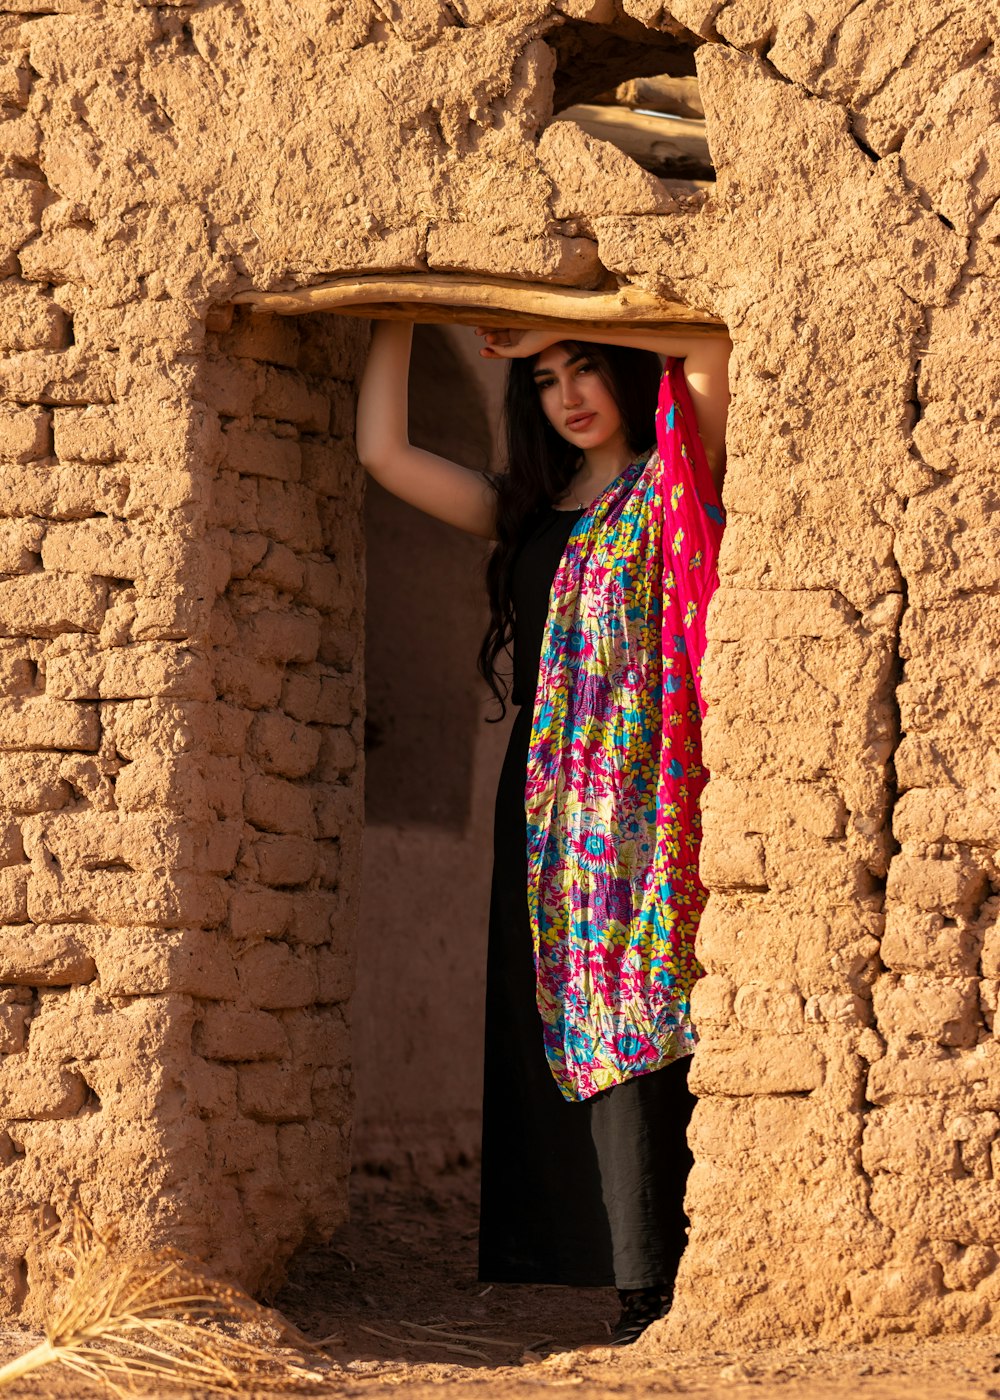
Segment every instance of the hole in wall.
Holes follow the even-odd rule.
[[[572,120],[595,138],[612,143],[647,171],[663,179],[714,182],[715,172],[708,146],[704,112],[693,58],[699,41],[693,36],[660,35],[639,25],[641,41],[630,31],[625,34],[599,26],[569,23],[546,37],[557,58],[553,111],[557,120]]]
[[[649,29],[638,21],[622,17],[608,26],[569,20],[547,34],[546,42],[557,58],[554,79],[554,109],[556,113],[577,103],[594,101],[599,95],[630,79],[661,74],[677,77],[695,75],[694,53],[701,40],[679,25],[673,34]]]
[[[28,1291],[28,1265],[26,1257],[22,1256],[11,1264],[11,1292],[9,1300],[12,1312],[17,1313],[22,1310]]]

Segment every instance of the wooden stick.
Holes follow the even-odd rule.
[[[557,120],[572,120],[595,138],[610,142],[646,168],[655,172],[710,174],[713,170],[704,121],[645,114],[620,107],[581,104],[561,111]]]
[[[601,102],[612,102],[628,108],[639,108],[702,120],[705,114],[697,77],[659,76],[634,78],[620,85],[612,96],[596,99]]]
[[[544,328],[558,327],[569,322],[604,330],[648,328],[652,331],[673,327],[688,332],[724,334],[724,324],[716,317],[634,287],[602,292],[462,275],[403,273],[339,279],[289,292],[242,291],[233,298],[235,303],[250,304],[256,311],[285,315],[327,311],[376,319],[401,319],[433,323],[453,323],[502,327],[513,323]]]

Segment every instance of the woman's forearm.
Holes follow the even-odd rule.
[[[586,332],[578,338],[598,343],[654,350],[659,354],[683,359],[685,374],[697,418],[699,434],[720,496],[724,474],[726,429],[730,397],[728,367],[732,344],[727,334],[638,332]]]

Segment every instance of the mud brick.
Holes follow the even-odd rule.
[[[18,1054],[24,1050],[26,1038],[26,1024],[31,1012],[30,1006],[16,1003],[0,1004],[0,1055]]]
[[[242,1112],[252,1119],[264,1122],[284,1122],[309,1119],[312,1112],[311,1086],[313,1073],[312,1069],[300,1069],[289,1064],[262,1063],[244,1066],[239,1069],[239,1105]]]
[[[264,1011],[246,1011],[227,1005],[214,1005],[205,1009],[195,1027],[193,1044],[197,1053],[209,1059],[231,1061],[281,1060],[287,1058],[289,1051],[288,1037],[280,1020]]]
[[[314,717],[317,723],[341,725],[349,724],[357,711],[356,688],[351,679],[335,675],[323,676],[320,700]]]
[[[313,877],[317,870],[318,851],[315,843],[307,838],[289,835],[260,835],[254,842],[252,850],[259,880],[266,886],[279,888],[305,884]]]
[[[760,1095],[805,1093],[819,1088],[823,1084],[825,1063],[822,1053],[805,1035],[783,1035],[775,1033],[748,1034],[740,1044],[716,1044],[714,1035],[710,1033],[701,1042],[690,1076],[692,1091],[700,1095],[720,1094],[737,1097]]]
[[[326,433],[330,422],[330,402],[327,395],[311,389],[305,384],[300,376],[268,365],[263,371],[261,385],[254,402],[254,412],[266,418],[272,418],[297,424],[305,432]]]
[[[338,1125],[314,1120],[306,1123],[285,1123],[278,1128],[278,1156],[284,1172],[302,1172],[310,1179],[317,1179],[329,1172],[345,1172],[349,1170],[349,1141]],[[324,1204],[324,1229],[333,1229],[344,1220],[344,1204],[329,1202]],[[343,1117],[347,1114],[348,1106],[342,1090]],[[316,1074],[316,1080],[320,1079],[321,1072]]]
[[[222,1171],[228,1174],[250,1171],[257,1162],[271,1158],[276,1151],[276,1129],[273,1124],[255,1122],[241,1116],[237,1116],[223,1123],[212,1123],[208,1125],[208,1138],[211,1160]]]
[[[715,1024],[726,1026],[732,1021],[734,997],[736,989],[730,979],[722,975],[705,975],[696,982],[692,991],[691,1006],[691,1013],[696,1026]]]
[[[96,974],[94,960],[73,934],[54,927],[27,926],[0,928],[0,982],[26,986],[63,986],[91,982]]]
[[[56,1066],[29,1066],[22,1063],[22,1057],[16,1055],[5,1059],[0,1065],[0,1118],[10,1122],[22,1120],[45,1121],[70,1118],[80,1110],[86,1096],[87,1086],[79,1074]]]
[[[300,332],[295,318],[251,311],[249,307],[238,308],[231,330],[219,339],[219,349],[225,354],[262,361],[295,369],[299,358]]]
[[[778,986],[759,984],[744,985],[737,990],[734,1001],[734,1012],[736,1019],[744,1028],[754,1031],[771,1031],[781,1034],[792,1034],[804,1028],[803,997],[794,986],[786,983]]]
[[[345,865],[344,853],[340,840],[321,840],[316,843],[319,882],[324,890],[336,889],[340,884]]]
[[[256,366],[212,359],[204,362],[199,368],[196,394],[201,400],[226,417],[245,418],[252,413],[254,401],[260,382],[260,371]]]
[[[333,783],[348,776],[356,767],[358,759],[358,747],[345,729],[338,727],[331,727],[324,730],[320,758],[317,767],[317,775],[322,781]]]
[[[39,349],[60,349],[67,343],[67,324],[65,314],[49,295],[31,284],[9,280],[0,282],[0,348],[12,351]]]
[[[145,926],[161,928],[214,927],[222,923],[226,912],[224,882],[214,877],[185,873],[166,875],[115,870],[85,870],[71,870],[56,876],[36,869],[29,886],[28,911],[31,919],[43,921]],[[0,871],[0,879],[9,872]]]
[[[232,937],[241,942],[257,941],[266,938],[280,938],[288,929],[292,921],[296,906],[292,896],[270,889],[237,890],[230,899],[229,922]]]
[[[315,788],[316,810],[319,836],[337,838],[346,831],[350,830],[360,810],[360,797],[354,786],[328,783]]]
[[[240,627],[240,636],[247,653],[265,662],[274,661],[282,663],[309,663],[315,660],[320,645],[320,624],[317,616],[295,612],[282,612],[262,611]]]
[[[301,451],[297,441],[257,431],[249,431],[231,425],[224,433],[226,466],[239,474],[271,478],[280,481],[297,481],[301,474]]]
[[[40,164],[42,149],[42,130],[38,122],[26,113],[15,117],[7,117],[0,125],[0,154],[6,162],[15,162],[35,168]],[[21,268],[30,277],[30,272],[22,257]]]
[[[0,516],[15,519],[27,515],[48,516],[54,513],[58,496],[59,482],[57,473],[49,466],[5,465],[0,476]]]
[[[873,1003],[878,1027],[883,1036],[895,1040],[922,1039],[951,1047],[968,1048],[976,1044],[982,1023],[979,1011],[979,984],[977,978],[947,978],[907,973],[896,976],[887,975],[880,978],[873,990]]]
[[[266,1010],[290,1009],[310,1006],[316,1001],[317,983],[315,956],[310,949],[293,950],[282,941],[268,940],[248,951],[236,964],[242,993],[255,1007]]]
[[[210,701],[216,693],[208,658],[180,644],[163,642],[99,651],[76,650],[53,656],[47,664],[47,692],[58,699],[75,700],[93,699],[126,700],[158,697]]]
[[[31,814],[48,810],[57,810],[66,804],[70,796],[70,787],[61,775],[62,756],[58,754],[45,754],[19,752],[11,756],[0,755],[0,783],[4,796],[4,805],[14,814]]]
[[[0,750],[96,750],[99,739],[99,722],[96,707],[40,696],[31,698],[0,698]]]
[[[951,918],[972,915],[989,889],[989,878],[985,869],[971,855],[961,854],[951,858],[928,859],[904,852],[893,858],[888,875],[887,897],[921,910],[937,912]]]
[[[337,1003],[346,1002],[350,997],[354,988],[354,961],[349,955],[339,953],[327,948],[320,948],[317,952],[317,963],[318,985],[317,1000],[321,1003]]]
[[[763,889],[768,888],[764,842],[759,835],[745,835],[717,825],[706,826],[700,852],[699,867],[701,877],[706,886],[714,890]]]
[[[161,531],[133,527],[123,522],[104,520],[84,520],[74,524],[53,525],[46,533],[42,551],[43,563],[47,569],[91,573],[110,578],[132,580],[152,572],[158,555],[162,557],[170,550],[170,544]]]
[[[39,549],[44,529],[40,521],[0,521],[0,573],[9,575],[29,573],[38,570],[40,563]]]
[[[238,1073],[234,1066],[212,1062],[195,1056],[192,1061],[190,1068],[185,1077],[185,1093],[190,1094],[192,1105],[196,1105],[199,1115],[206,1119],[222,1119],[231,1122],[238,1113]]]
[[[147,996],[169,993],[192,995],[204,1000],[232,1000],[239,992],[232,954],[220,934],[192,928],[167,930],[138,927],[102,927],[90,925],[85,932],[94,953],[103,991],[110,996]]]
[[[49,571],[39,572],[0,582],[0,634],[25,635],[38,637],[53,636],[66,632],[99,632],[104,616],[108,586],[101,580],[89,580]]]
[[[21,863],[25,860],[20,826],[16,822],[0,820],[0,867]]]
[[[255,581],[270,584],[280,592],[298,594],[302,588],[304,576],[304,568],[302,562],[292,550],[274,541],[268,544],[265,539],[266,553],[252,571],[252,576]]]
[[[257,481],[258,497],[258,527],[261,531],[282,542],[298,552],[307,553],[317,552],[323,548],[323,538],[313,493],[300,485],[261,478]]]
[[[4,262],[38,232],[41,211],[48,191],[47,186],[40,181],[31,179],[16,179],[9,176],[4,179],[0,188],[0,263]],[[18,265],[14,264],[10,271],[16,271]]]
[[[221,696],[235,704],[258,710],[275,705],[280,699],[284,676],[282,668],[276,663],[270,663],[247,657],[242,651],[223,648],[215,653],[215,683]]]
[[[302,592],[302,600],[324,613],[332,613],[343,612],[345,605],[345,598],[349,596],[351,590],[347,587],[343,573],[338,565],[327,561],[310,560],[305,561],[305,577]]]
[[[7,408],[0,409],[0,459],[6,462],[27,463],[47,456],[50,448],[50,413],[42,408]]]
[[[315,831],[312,795],[309,789],[280,779],[261,776],[246,779],[245,812],[248,821],[260,830],[272,832],[311,836]]]
[[[711,640],[774,639],[799,636],[823,638],[834,637],[851,627],[858,615],[840,593],[830,590],[780,590],[770,591],[719,587],[709,606],[707,632]]]
[[[328,443],[305,441],[302,445],[302,481],[323,496],[339,497],[349,483],[353,481],[359,469],[356,456],[349,442],[339,441]]]
[[[294,913],[289,936],[294,943],[315,946],[339,941],[344,935],[345,901],[342,894],[325,891],[296,892],[294,899]]]
[[[318,760],[322,737],[319,729],[299,723],[273,709],[259,713],[253,720],[248,737],[248,750],[265,772],[287,778],[305,778],[312,772]]]
[[[281,708],[295,720],[307,723],[319,719],[318,709],[323,681],[321,676],[313,673],[294,673],[287,674],[283,682],[281,697]]]
[[[90,405],[84,408],[60,408],[53,412],[53,433],[55,454],[62,461],[77,461],[93,463],[111,463],[122,457],[124,447],[121,415],[113,407]]]

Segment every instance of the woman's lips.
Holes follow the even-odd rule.
[[[565,420],[565,425],[569,430],[576,431],[580,431],[587,428],[596,415],[594,412],[572,415]]]

